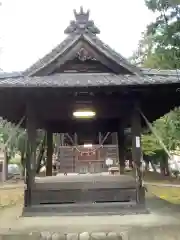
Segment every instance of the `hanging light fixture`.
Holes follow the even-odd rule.
[[[84,144],[84,148],[92,148],[92,144]]]
[[[73,111],[73,116],[77,118],[91,118],[95,117],[96,113],[93,111],[75,111],[74,113]]]

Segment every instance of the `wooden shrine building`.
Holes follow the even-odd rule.
[[[25,207],[29,209],[34,206],[50,203],[57,204],[61,203],[60,209],[62,210],[62,203],[67,204],[74,203],[80,212],[79,204],[86,204],[86,209],[94,202],[109,204],[106,210],[111,209],[111,202],[117,202],[115,212],[120,209],[122,202],[138,204],[144,202],[144,196],[139,171],[141,155],[141,148],[140,144],[141,128],[144,123],[141,118],[140,111],[144,114],[149,121],[153,121],[166,113],[174,107],[179,105],[180,99],[179,90],[180,86],[179,71],[156,70],[139,68],[133,65],[98,38],[100,31],[89,17],[89,11],[85,12],[81,7],[80,12],[74,11],[75,20],[71,21],[65,32],[67,36],[62,43],[24,72],[17,74],[0,74],[0,115],[13,123],[17,124],[23,119],[22,126],[27,129],[28,134],[27,175],[27,188],[25,192]],[[118,176],[81,176],[61,178],[59,183],[53,176],[54,185],[49,189],[50,183],[43,184],[43,181],[39,182],[35,181],[36,151],[35,147],[36,129],[45,129],[47,133],[48,148],[47,153],[47,171],[50,176],[52,172],[52,133],[75,133],[89,136],[94,132],[116,132],[118,140],[118,151],[121,173],[123,173],[124,163],[124,128],[131,128],[132,142],[132,157],[138,171],[138,177],[130,182],[126,181],[126,176],[121,180],[122,174]],[[96,114],[90,119],[79,119],[74,117],[72,113],[84,110],[92,111]]]

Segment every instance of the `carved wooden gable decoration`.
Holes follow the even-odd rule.
[[[86,73],[84,72],[91,73],[99,73],[103,72],[106,73],[111,72],[113,71],[98,60],[96,58],[93,54],[89,52],[86,48],[82,47],[75,55],[75,56],[72,60],[68,60],[62,65],[56,68],[54,72],[52,73]]]

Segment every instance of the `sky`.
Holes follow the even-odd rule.
[[[110,1],[94,0],[13,0],[1,0],[0,15],[0,68],[4,71],[8,72],[15,71],[22,71],[29,67],[59,44],[59,43],[65,39],[64,30],[69,24],[70,20],[74,20],[73,9],[79,10],[82,5],[85,10],[90,9],[90,17],[95,23],[102,33],[99,36],[103,41],[125,57],[129,57],[137,47],[142,33],[145,29],[147,24],[153,21],[156,17],[147,8],[144,3],[144,0],[112,0]]]

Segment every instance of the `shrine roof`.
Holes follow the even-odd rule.
[[[134,66],[126,59],[99,39],[97,36],[100,32],[92,20],[89,20],[89,11],[85,12],[81,8],[79,14],[74,10],[75,21],[71,21],[69,25],[64,32],[68,35],[65,40],[44,57],[38,61],[29,68],[23,72],[0,73],[0,88],[7,87],[74,87],[119,86],[150,85],[180,83],[180,70],[164,70],[141,68]],[[113,73],[62,73],[38,75],[38,72],[53,63],[57,64],[59,57],[64,58],[68,49],[72,48],[81,40],[85,41],[102,55],[111,60],[119,66],[121,66],[126,69],[131,74]],[[61,61],[64,63],[68,59]]]
[[[24,76],[16,78],[10,78],[0,79],[0,87],[65,87],[88,87],[123,86],[147,85],[167,84],[176,83],[180,83],[180,77],[178,77],[177,73],[171,71],[171,74],[167,74],[165,75],[163,70],[163,75],[159,70],[158,74],[144,74],[144,76],[128,75],[119,75],[107,73],[76,73],[78,74],[70,73],[66,73],[56,74],[49,76],[36,76],[32,77]],[[179,73],[180,75],[180,70]]]
[[[83,40],[93,47],[103,55],[129,70],[131,72],[135,74],[141,74],[139,68],[133,65],[125,59],[122,55],[118,53],[109,46],[102,41],[97,36],[100,32],[98,28],[95,26],[94,21],[90,20],[89,17],[89,11],[85,12],[84,11],[82,7],[81,6],[79,14],[74,9],[75,20],[70,22],[70,25],[65,29],[64,33],[69,35],[62,42],[49,53],[39,60],[24,72],[25,77],[26,76],[34,76],[39,71],[43,68],[50,64],[60,56],[62,56],[72,47],[80,41]]]
[[[24,75],[27,76],[35,75],[37,72],[48,65],[60,56],[68,49],[76,43],[81,40],[85,40],[87,42],[92,46],[93,46],[99,50],[100,52],[104,54],[111,59],[112,59],[120,65],[124,66],[129,70],[135,73],[140,74],[139,68],[129,63],[122,55],[118,53],[109,46],[102,41],[96,36],[89,33],[88,34],[84,33],[84,34],[71,35],[69,36],[61,43],[49,53],[39,60],[24,72]]]

